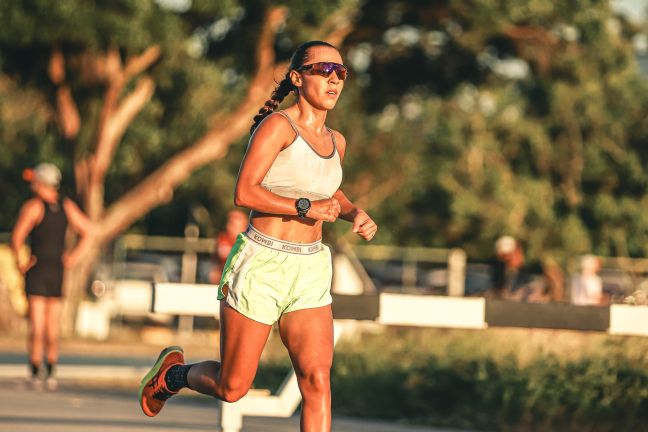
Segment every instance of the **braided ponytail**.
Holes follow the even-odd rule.
[[[295,89],[288,72],[283,80],[279,84],[272,94],[270,99],[265,102],[264,106],[260,109],[258,114],[254,118],[254,123],[250,130],[251,135],[262,120],[276,110],[281,103],[288,94]]]
[[[286,96],[292,91],[296,89],[290,78],[290,71],[297,70],[303,66],[307,59],[308,49],[315,46],[325,46],[337,49],[332,45],[323,41],[310,41],[302,44],[296,49],[291,58],[291,63],[288,71],[286,75],[272,94],[271,98],[267,100],[259,112],[254,118],[254,122],[249,133],[253,133],[263,119],[275,111]]]

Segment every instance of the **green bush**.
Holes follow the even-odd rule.
[[[615,359],[591,358],[563,364],[555,356],[542,356],[526,366],[519,366],[513,358],[496,361],[488,358],[442,358],[431,356],[415,366],[404,368],[396,362],[373,367],[362,353],[341,353],[337,355],[332,377],[333,405],[335,411],[345,415],[398,420],[438,426],[519,431],[635,431],[648,430],[648,371]]]
[[[363,335],[361,341],[343,342],[336,348],[332,374],[333,410],[335,414],[447,427],[516,432],[520,431],[639,432],[648,430],[648,358],[645,338],[624,338],[595,334],[526,332],[513,330],[508,331],[458,332],[435,330],[391,329],[380,335]],[[285,356],[261,364],[255,386],[276,391],[291,366]]]

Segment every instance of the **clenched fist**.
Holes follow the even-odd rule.
[[[355,216],[353,222],[353,226],[352,231],[360,236],[366,240],[369,241],[374,237],[378,229],[377,224],[371,219],[367,213],[360,209]]]
[[[306,215],[308,218],[330,222],[334,222],[337,218],[341,210],[340,202],[335,198],[331,198],[329,199],[324,199],[311,202],[311,207]]]

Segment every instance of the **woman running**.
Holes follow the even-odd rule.
[[[280,336],[289,353],[302,394],[301,431],[330,431],[331,421],[330,371],[333,357],[333,323],[330,291],[332,270],[330,250],[321,243],[323,222],[333,222],[339,217],[353,223],[352,230],[366,240],[372,240],[378,227],[367,213],[353,204],[339,188],[342,177],[341,163],[347,147],[344,135],[325,126],[327,112],[335,107],[347,77],[347,70],[337,49],[326,42],[312,41],[299,46],[292,57],[288,72],[254,120],[250,142],[239,172],[235,194],[236,205],[251,209],[250,224],[247,231],[239,236],[229,255],[219,286],[221,329],[221,362],[210,361],[185,366],[181,347],[169,347],[163,350],[149,373],[143,378],[140,390],[140,403],[145,415],[156,416],[166,401],[184,387],[230,402],[237,401],[247,393],[253,382],[261,354],[273,324],[278,321]],[[290,92],[297,94],[296,103],[282,111],[274,112]]]

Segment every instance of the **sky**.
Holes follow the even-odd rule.
[[[648,7],[648,0],[611,0],[611,3],[614,9],[615,10],[627,16],[631,19],[635,21],[644,21],[648,19],[647,15]]]

